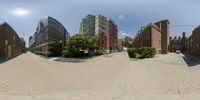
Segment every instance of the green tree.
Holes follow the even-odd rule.
[[[87,44],[88,56],[92,56],[96,55],[97,51],[95,51],[98,47],[98,36],[87,36],[86,38]],[[98,55],[98,54],[97,53],[97,55]]]
[[[132,45],[132,41],[134,40],[130,37],[126,36],[123,40],[123,46],[126,47],[130,48]]]
[[[60,56],[62,51],[62,43],[56,42],[57,41],[52,41],[48,43],[48,51],[50,52],[50,56]]]
[[[69,40],[67,46],[67,48],[70,53],[73,53],[71,54],[75,57],[79,57],[83,55],[84,54],[84,50],[88,49],[87,48],[87,44],[86,37],[82,35],[77,34],[77,35],[72,36]]]
[[[98,37],[96,36],[88,36],[87,38],[86,36],[87,46],[87,47],[89,51],[93,51],[98,48]]]
[[[68,57],[68,56],[71,57],[78,57],[93,56],[95,55],[95,51],[94,53],[95,49],[99,48],[98,47],[98,37],[96,36],[86,36],[77,34],[77,35],[72,36],[67,43],[67,45],[63,51],[63,56]],[[88,51],[88,53],[87,53],[84,51]]]

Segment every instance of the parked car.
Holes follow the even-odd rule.
[[[175,50],[177,51],[174,53],[179,54],[181,53],[180,50]]]

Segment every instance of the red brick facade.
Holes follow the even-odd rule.
[[[185,44],[186,52],[195,56],[199,56],[200,58],[200,26],[198,26],[198,27],[194,29],[191,36],[187,39]]]
[[[118,50],[118,33],[117,35],[118,32],[117,27],[112,20],[107,20],[108,26],[109,28],[107,29],[109,29],[107,33],[107,37],[106,50],[109,50],[111,52],[115,52],[112,50]]]
[[[12,27],[8,24],[6,23],[2,23],[0,26],[0,59],[7,59],[20,55],[22,50],[21,49],[21,41],[19,37]]]
[[[156,49],[156,53],[159,54],[157,53],[167,54],[169,49],[169,22],[168,20],[165,20],[158,22],[154,24],[150,24],[143,28],[139,32],[135,38],[133,42],[133,46],[137,48],[142,47],[151,47]]]

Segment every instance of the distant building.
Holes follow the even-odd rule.
[[[188,53],[193,55],[195,56],[199,56],[200,58],[200,26],[197,27],[193,30],[192,35],[187,38],[185,34],[185,32],[183,32],[182,37],[181,39],[180,37],[177,39],[175,39],[171,40],[170,45],[171,43],[171,49],[175,48],[181,51],[182,52]]]
[[[198,26],[193,30],[192,34],[186,41],[186,49],[187,53],[189,53],[195,56],[199,56],[200,58],[200,25]]]
[[[10,25],[5,22],[3,23],[1,23],[0,26],[0,59],[9,59],[14,57],[20,55],[22,50],[21,49],[21,42],[20,38],[15,31]]]
[[[156,53],[159,54],[157,53],[163,54],[167,54],[169,50],[169,32],[170,34],[169,29],[170,27],[169,26],[170,24],[168,20],[164,20],[153,24],[153,23],[150,24],[142,28],[141,29],[137,34],[135,38],[134,37],[133,46],[137,48],[142,47],[151,47],[156,49]]]
[[[186,46],[185,44],[186,48],[186,53],[193,54],[193,48],[192,35],[186,40]]]
[[[83,35],[91,36],[95,36],[95,24],[96,16],[92,15],[87,15],[85,19],[84,17],[81,23],[80,28],[80,29],[79,33]]]
[[[34,50],[42,52],[47,52],[48,50],[48,42],[52,41],[56,41],[62,43],[64,47],[66,40],[68,40],[70,36],[69,34],[63,25],[55,19],[51,17],[47,16],[43,18],[42,18],[39,23],[37,27],[36,31],[33,36],[29,37],[29,47],[33,50]]]
[[[123,39],[118,39],[118,51],[123,51]]]
[[[26,44],[24,39],[22,38],[20,38],[21,42],[21,52],[24,53],[26,52]]]
[[[80,31],[79,33],[83,35],[90,36],[98,36],[99,38],[99,45],[98,43],[99,50],[106,51],[106,52],[110,52],[117,51],[118,49],[118,33],[117,26],[113,20],[109,18],[105,17],[101,15],[93,16],[95,15],[87,15],[85,19],[84,17],[83,19],[80,26]]]
[[[177,37],[178,36],[172,37],[170,37],[170,52],[174,52],[178,50],[182,52],[185,52],[186,50],[186,43],[187,37],[185,36],[185,32],[183,32],[182,34],[182,38],[181,36]]]
[[[192,35],[193,49],[193,54],[199,56],[200,56],[200,25],[194,29]]]

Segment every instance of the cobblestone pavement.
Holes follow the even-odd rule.
[[[54,61],[50,59],[46,59],[30,53],[27,53],[6,62],[0,64],[0,100],[49,100],[95,100],[200,100],[200,64],[196,63],[192,66],[188,66],[184,59],[184,55],[180,54],[157,55],[155,58],[134,61],[129,59],[126,53],[118,53],[107,56],[96,57],[96,58],[84,60],[75,63],[69,62],[62,62]]]

